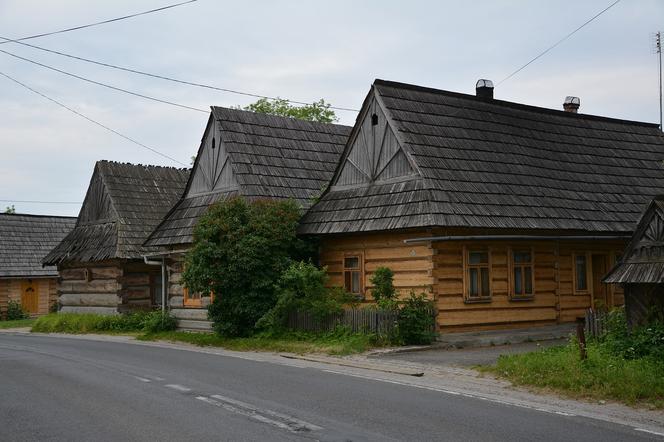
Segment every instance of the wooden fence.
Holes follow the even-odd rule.
[[[598,338],[604,335],[608,330],[608,311],[604,309],[596,309],[590,308],[586,310],[585,317],[585,331],[587,336],[590,337]]]
[[[332,332],[338,327],[344,327],[355,333],[367,333],[388,334],[396,330],[399,315],[399,311],[389,311],[373,309],[347,309],[338,314],[333,314],[322,320],[307,312],[300,312],[296,311],[292,312],[288,315],[288,328],[294,330],[320,333],[323,332]],[[431,315],[435,317],[435,312],[432,308]]]

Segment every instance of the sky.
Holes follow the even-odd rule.
[[[494,0],[457,1],[391,0],[337,1],[285,0],[245,1],[199,0],[194,3],[161,12],[76,31],[29,40],[33,44],[87,58],[154,73],[246,92],[310,102],[323,98],[332,105],[358,109],[375,78],[473,94],[477,78],[500,81],[613,2],[609,0],[508,1]],[[664,0],[624,0],[509,80],[495,86],[495,98],[561,110],[565,95],[580,96],[582,113],[649,122],[659,121],[657,56],[653,52],[652,33],[664,29]],[[0,76],[0,210],[13,203],[17,212],[77,216],[96,161],[103,159],[140,164],[180,166],[99,127]],[[187,165],[198,149],[208,114],[150,101],[80,81],[0,53],[0,71],[116,130]],[[178,0],[109,1],[67,0],[0,0],[0,37],[15,38],[67,28],[164,6]],[[191,87],[96,66],[10,43],[0,45],[0,49],[101,82],[204,110],[210,106],[248,105],[255,98]],[[353,125],[357,113],[338,110],[339,123]],[[47,204],[12,202],[4,200],[35,200],[52,202]]]

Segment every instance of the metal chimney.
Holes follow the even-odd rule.
[[[563,106],[565,112],[577,113],[580,106],[580,99],[579,97],[571,96],[567,96],[564,101]]]
[[[489,100],[493,99],[494,86],[492,81],[487,79],[479,79],[476,84],[476,96],[482,99]]]

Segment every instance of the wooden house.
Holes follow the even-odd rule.
[[[563,112],[494,99],[491,81],[479,80],[475,96],[376,79],[365,100],[328,190],[303,218],[299,233],[321,237],[321,263],[328,266],[333,282],[371,301],[371,274],[382,265],[395,271],[395,284],[403,296],[412,291],[428,293],[436,304],[438,331],[517,327],[573,321],[592,305],[622,305],[624,293],[619,286],[603,284],[601,280],[623,251],[645,203],[664,187],[664,137],[657,125],[579,114],[579,98],[566,98]]]
[[[664,320],[664,196],[659,195],[652,200],[640,220],[636,229],[619,262],[604,279],[605,283],[620,284],[624,287],[626,313],[629,326],[642,325],[653,319]]]
[[[148,239],[145,245],[164,248],[162,255],[169,259],[169,306],[183,328],[207,328],[207,307],[211,299],[187,291],[181,283],[183,257],[193,241],[193,230],[200,216],[214,203],[236,195],[252,199],[295,199],[306,209],[313,203],[313,199],[321,194],[333,174],[351,127],[321,123],[218,107],[212,107],[192,171],[182,197]]]
[[[188,169],[99,161],[96,165],[74,229],[43,259],[44,265],[57,266],[60,278],[57,289],[62,312],[89,312],[109,314],[136,309],[148,309],[161,303],[161,268],[145,262],[144,255],[156,251],[155,247],[143,246],[144,242],[168,211],[179,200],[189,175]]]
[[[53,266],[43,267],[41,262],[45,255],[69,233],[75,224],[75,217],[67,217],[17,214],[0,214],[0,318],[5,318],[9,301],[20,303],[24,311],[33,316],[47,314],[57,300],[56,293],[57,269]]]

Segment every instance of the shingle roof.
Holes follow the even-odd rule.
[[[189,175],[189,170],[167,167],[100,161],[96,165],[86,197],[75,227],[48,255],[43,261],[47,264],[55,264],[63,262],[78,262],[97,261],[114,258],[138,258],[157,249],[143,246],[144,241],[182,194]]]
[[[606,276],[603,281],[607,283],[664,283],[664,196],[660,195],[653,199],[644,213],[620,261]]]
[[[204,156],[205,137],[198,152],[197,159],[184,196],[150,237],[146,244],[160,246],[191,243],[194,225],[211,204],[234,195],[241,195],[248,198],[258,198],[295,199],[305,208],[310,206],[312,198],[320,194],[331,178],[351,128],[346,126],[321,123],[218,107],[212,107],[211,118],[207,128],[216,127],[214,135],[219,142],[219,150],[224,149],[228,157],[232,177],[228,178],[235,186],[200,194],[190,195],[198,164],[206,160]]]
[[[44,216],[40,215],[8,214],[0,214],[0,277],[22,277],[57,276],[57,269],[53,267],[42,267],[41,261],[51,249],[59,243],[73,228],[76,221],[75,217]]]
[[[375,184],[335,189],[337,174],[330,189],[304,217],[300,232],[310,234],[353,232],[422,227],[449,227],[543,229],[595,232],[631,232],[645,203],[664,188],[664,136],[656,125],[559,111],[393,82],[376,80],[372,89],[400,143],[418,171],[408,182]]]

